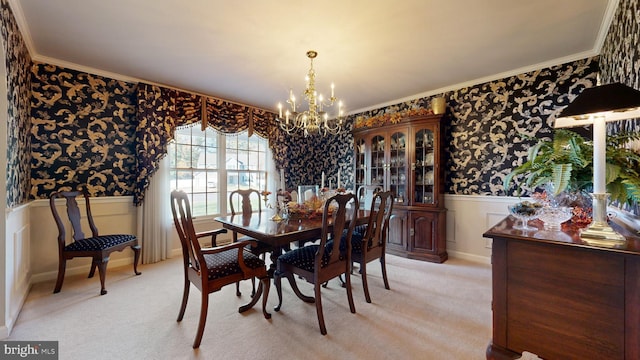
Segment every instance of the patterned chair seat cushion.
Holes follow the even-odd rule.
[[[355,226],[354,231],[354,233],[358,233],[363,234],[365,233],[368,226],[367,224],[362,224],[364,225],[359,225]]]
[[[78,240],[75,241],[65,247],[65,251],[97,251],[104,250],[117,245],[136,239],[135,235],[121,234],[116,234],[112,235],[104,235]]]
[[[314,268],[315,255],[320,245],[314,244],[316,245],[309,245],[293,250],[286,252],[277,259],[283,262],[308,271],[313,272]],[[327,266],[331,252],[333,248],[334,240],[328,240],[325,247],[325,252],[322,258],[321,267]],[[340,259],[344,258],[346,251],[346,243],[343,235],[340,245]]]
[[[352,253],[361,253],[362,251],[362,242],[364,235],[364,231],[360,232],[361,231],[356,231],[354,230],[351,241],[352,245]],[[342,253],[346,252],[346,232],[343,234],[341,239],[340,250]],[[362,230],[366,231],[366,227]]]
[[[204,256],[208,270],[208,279],[211,280],[239,273],[242,272],[237,260],[238,255],[236,249],[231,250],[213,254],[204,254]],[[265,262],[257,256],[246,250],[243,252],[244,264],[251,269],[258,269],[265,266]]]
[[[278,257],[278,263],[282,263],[289,264],[307,271],[312,272],[314,271],[314,267],[315,255],[319,249],[319,245],[308,245],[297,249],[289,251]],[[329,240],[325,248],[325,252],[322,258],[321,267],[327,266],[330,253],[333,247],[333,242]]]

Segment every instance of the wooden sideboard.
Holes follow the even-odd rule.
[[[544,359],[640,359],[640,238],[635,230],[612,224],[614,228],[627,237],[627,244],[624,248],[614,249],[590,246],[580,240],[578,228],[563,227],[562,231],[546,231],[539,220],[529,222],[539,230],[526,233],[513,229],[515,218],[507,217],[483,234],[493,239],[492,252],[492,284],[493,338],[486,351],[486,359],[517,359],[525,351],[533,353]]]

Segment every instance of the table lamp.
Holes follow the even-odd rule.
[[[607,204],[609,194],[606,193],[606,122],[637,118],[640,118],[640,91],[636,90],[621,83],[614,83],[585,89],[575,100],[562,110],[555,122],[555,127],[573,127],[593,124],[593,215],[591,224],[581,231],[581,239],[588,244],[597,246],[612,247],[623,247],[626,243],[625,237],[614,231],[607,223]]]

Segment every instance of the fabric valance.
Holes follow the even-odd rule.
[[[145,192],[149,185],[150,179],[157,169],[160,161],[167,153],[167,146],[173,138],[176,128],[200,122],[203,128],[208,126],[221,133],[230,134],[246,131],[250,134],[255,133],[269,141],[270,149],[274,146],[279,135],[276,124],[275,113],[262,109],[215,98],[139,82],[137,90],[137,109],[136,114],[137,122],[135,150],[136,154],[136,185],[134,191],[134,205],[140,205],[143,201]]]

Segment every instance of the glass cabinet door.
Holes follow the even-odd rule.
[[[389,172],[388,187],[387,187],[395,196],[395,201],[403,205],[408,202],[407,193],[407,186],[408,181],[407,176],[407,155],[406,151],[407,135],[405,132],[396,132],[390,135],[390,149],[388,165]]]
[[[384,189],[385,183],[385,140],[384,136],[380,135],[374,135],[371,141],[371,151],[370,178],[369,184],[374,185],[381,185]]]
[[[424,204],[435,204],[435,199],[434,194],[436,194],[435,183],[437,179],[435,178],[436,170],[435,158],[436,154],[435,138],[433,129],[427,128],[415,131],[415,159],[413,175],[413,181],[415,185],[414,190],[414,197],[413,201],[415,205]]]
[[[366,178],[366,167],[367,169],[365,153],[368,149],[366,149],[365,141],[363,138],[355,139],[355,185],[354,192],[361,186],[365,184]]]

